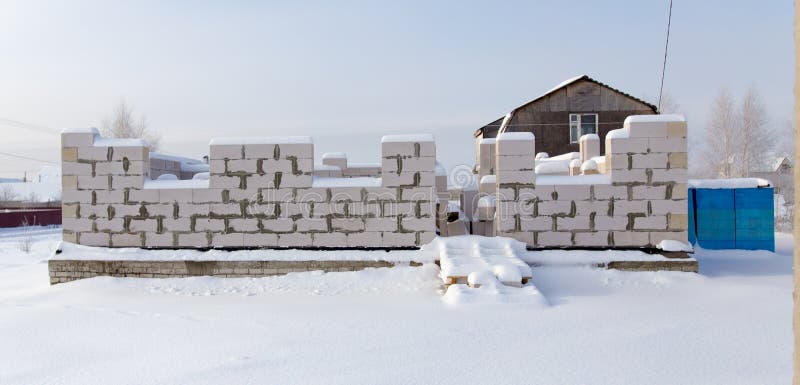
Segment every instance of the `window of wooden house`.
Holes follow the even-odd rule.
[[[582,135],[591,134],[597,134],[598,130],[598,114],[594,113],[590,114],[569,114],[570,132],[570,143],[577,143]]]

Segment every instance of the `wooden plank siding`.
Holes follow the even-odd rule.
[[[570,143],[569,130],[569,113],[598,113],[598,130],[601,140],[601,152],[604,153],[604,137],[610,130],[621,128],[626,117],[631,115],[656,114],[655,108],[643,102],[595,81],[581,79],[515,109],[506,132],[533,132],[536,137],[536,152],[546,152],[552,156],[579,150],[578,143]],[[476,135],[478,139],[496,137],[503,118],[499,118],[481,129],[482,132]]]

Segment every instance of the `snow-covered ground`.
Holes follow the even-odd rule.
[[[791,236],[777,235],[777,253],[697,250],[701,274],[670,272],[626,272],[569,266],[533,268],[533,281],[548,302],[452,305],[443,300],[436,265],[336,273],[298,273],[262,279],[135,279],[97,278],[49,287],[45,260],[59,239],[60,229],[33,230],[7,229],[0,231],[0,384],[181,384],[185,383],[278,384],[348,383],[420,384],[479,383],[506,384],[789,384],[791,377]],[[27,237],[34,243],[30,255],[19,251],[20,242]]]

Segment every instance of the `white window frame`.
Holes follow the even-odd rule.
[[[570,143],[578,143],[580,137],[586,134],[593,133],[597,134],[599,127],[599,117],[597,113],[570,113],[569,116],[569,125]],[[588,116],[590,115],[594,116],[594,120],[595,124],[594,128],[594,132],[584,131],[582,127],[581,121],[583,116]],[[573,127],[575,127],[577,131],[573,132]]]

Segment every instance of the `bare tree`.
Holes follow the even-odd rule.
[[[795,141],[794,130],[794,126],[792,120],[787,120],[784,125],[778,128],[775,137],[780,139],[775,143],[776,155],[786,157],[790,160],[792,165],[794,165],[794,145]]]
[[[7,184],[3,184],[0,188],[0,204],[5,203],[9,203],[17,199],[17,195],[13,187]]]
[[[119,138],[142,138],[146,140],[150,146],[150,151],[157,151],[160,140],[160,135],[148,128],[148,123],[145,116],[140,116],[137,120],[134,116],[133,110],[123,99],[115,108],[111,118],[104,119],[102,123],[102,132],[104,136]]]
[[[739,129],[739,144],[736,158],[738,169],[738,174],[748,178],[752,172],[761,170],[772,161],[776,152],[774,146],[775,138],[768,126],[767,114],[757,90],[752,86],[747,89],[741,103],[737,117]]]
[[[736,124],[736,113],[731,95],[726,89],[720,89],[712,104],[710,120],[706,126],[706,148],[705,155],[708,166],[720,177],[728,178],[733,176],[734,172],[733,164],[736,146],[737,135]]]
[[[661,102],[658,110],[660,114],[672,114],[681,113],[680,109],[682,109],[680,105],[668,91],[664,91],[661,98]]]

